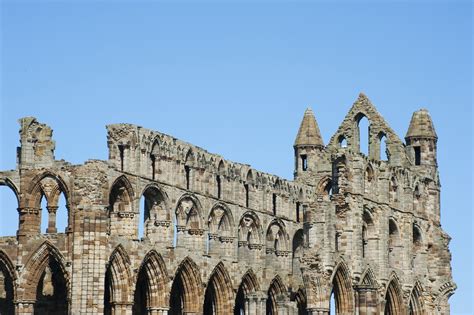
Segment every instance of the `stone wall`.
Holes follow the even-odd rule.
[[[17,170],[0,172],[0,184],[10,187],[18,198],[19,229],[16,236],[0,237],[0,314],[232,314],[329,314],[332,293],[337,314],[445,314],[449,312],[448,298],[456,288],[451,276],[449,237],[440,227],[440,188],[436,159],[436,136],[429,114],[424,110],[414,114],[404,144],[386,123],[368,99],[361,94],[328,145],[324,145],[313,112],[305,113],[295,144],[295,180],[291,181],[258,171],[247,165],[233,162],[167,135],[129,124],[107,125],[109,154],[108,161],[91,160],[79,166],[55,160],[51,128],[31,117],[21,119],[20,143]],[[370,121],[368,157],[361,153],[358,123],[363,116]],[[68,219],[66,231],[57,231],[56,216],[60,194],[65,196]],[[48,228],[45,234],[40,231],[42,211],[48,211]],[[388,160],[383,160],[379,148],[385,138]],[[47,206],[41,207],[43,197]]]

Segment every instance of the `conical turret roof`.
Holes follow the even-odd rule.
[[[413,113],[409,127],[405,139],[414,137],[423,138],[433,138],[437,139],[437,135],[432,121],[429,112],[425,109],[421,109]]]
[[[294,146],[324,146],[321,136],[320,131],[313,112],[311,108],[307,108],[304,114],[303,120],[302,121],[295,141]]]

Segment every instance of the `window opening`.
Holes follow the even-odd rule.
[[[277,209],[277,196],[274,192],[274,194],[272,194],[272,205],[273,215],[276,215]]]
[[[248,209],[249,206],[249,186],[248,184],[244,184],[245,192],[245,204]]]
[[[307,171],[308,167],[308,162],[307,155],[301,155],[302,169],[303,171]]]
[[[120,159],[120,163],[121,171],[125,170],[124,169],[124,147],[123,145],[119,145],[118,147],[119,149]]]
[[[421,151],[420,147],[414,147],[415,155],[415,165],[421,165]]]
[[[190,168],[189,166],[185,166],[185,170],[186,182],[186,189],[190,190]]]

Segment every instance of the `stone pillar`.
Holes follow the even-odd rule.
[[[113,304],[112,309],[112,315],[132,315],[132,310],[133,304],[129,302],[117,302]]]
[[[314,308],[310,307],[312,308],[307,308],[308,315],[328,315],[330,314],[330,310],[327,308]]]
[[[59,206],[47,206],[48,214],[48,226],[46,230],[46,233],[57,233],[56,222],[56,214],[58,207]]]
[[[169,308],[161,307],[151,307],[147,309],[147,314],[152,315],[167,315],[168,313]]]
[[[20,301],[15,303],[15,314],[20,315],[29,315],[34,314],[34,306],[36,301],[30,300],[26,300],[28,301]]]
[[[41,219],[40,212],[41,214],[41,208],[27,207],[18,207],[19,217],[19,228],[17,233],[19,238],[20,243],[22,237],[27,237],[32,235],[36,235],[40,233]]]

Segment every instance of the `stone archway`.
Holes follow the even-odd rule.
[[[34,314],[50,314],[55,315],[68,314],[69,310],[69,300],[70,284],[69,277],[63,263],[64,259],[58,250],[48,242],[44,242],[30,257],[25,266],[25,283],[28,284],[20,300],[29,301],[36,301],[28,311]]]
[[[105,275],[104,302],[104,315],[119,314],[126,311],[129,307],[130,303],[130,294],[129,289],[131,286],[130,280],[131,276],[128,266],[130,266],[130,261],[129,257],[122,246],[118,245],[111,255]]]
[[[422,298],[422,290],[421,286],[418,281],[412,290],[410,297],[409,307],[408,312],[409,315],[420,315],[425,314],[424,311],[423,303]]]
[[[172,286],[169,301],[169,315],[178,315],[190,313],[191,314],[195,313],[198,314],[202,309],[202,283],[198,267],[190,257],[186,257],[181,263],[176,272]]]
[[[341,315],[348,315],[354,313],[354,298],[351,279],[350,274],[347,267],[343,262],[337,268],[333,276],[332,285],[332,291],[334,295],[335,305],[336,314]]]
[[[394,315],[403,314],[403,301],[399,284],[396,278],[393,278],[388,285],[387,290],[385,296],[385,304],[384,315]]]
[[[15,277],[14,268],[12,263],[7,254],[0,250],[0,314],[10,315],[14,315],[14,310],[15,288],[14,283]]]
[[[255,313],[258,307],[258,303],[256,295],[260,290],[260,287],[256,276],[250,268],[245,274],[242,278],[242,280],[237,292],[235,300],[234,309],[234,315],[239,315],[244,314],[246,315]]]
[[[135,288],[133,310],[132,308],[132,313],[138,315],[149,313],[149,309],[162,309],[164,310],[168,308],[167,289],[168,277],[165,265],[163,259],[156,251],[152,250],[145,257],[139,270]]]
[[[269,288],[268,293],[266,305],[266,315],[276,315],[280,313],[284,313],[284,310],[280,309],[282,304],[286,305],[289,300],[287,297],[287,290],[278,274],[272,281]]]
[[[215,268],[211,275],[206,289],[203,308],[204,310],[204,315],[223,315],[232,314],[233,306],[233,291],[230,277],[227,271],[222,262],[220,262]]]

